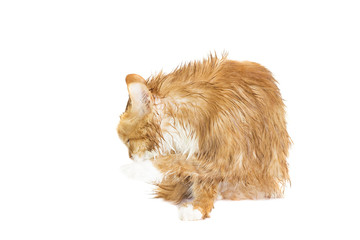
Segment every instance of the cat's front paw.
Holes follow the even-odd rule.
[[[121,168],[121,172],[126,176],[132,179],[138,180],[146,182],[150,182],[157,181],[161,180],[162,176],[159,171],[155,168],[149,160],[145,160],[147,161],[137,162],[133,162],[129,164],[123,165]]]
[[[199,210],[195,209],[194,209],[192,204],[189,204],[180,206],[179,207],[178,211],[179,215],[179,219],[185,221],[192,221],[199,220],[203,219],[203,215],[202,214]]]

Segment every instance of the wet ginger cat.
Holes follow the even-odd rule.
[[[286,129],[284,104],[275,80],[267,69],[256,63],[229,60],[225,57],[219,59],[215,56],[211,56],[207,59],[193,62],[178,68],[168,75],[160,74],[146,80],[135,74],[131,74],[126,77],[129,99],[126,110],[121,116],[117,131],[121,139],[128,148],[130,158],[136,161],[150,160],[155,167],[163,174],[162,180],[157,183],[156,196],[179,205],[179,217],[183,220],[197,220],[209,217],[215,200],[219,198],[235,200],[281,197],[285,185],[289,180],[288,167],[286,159],[291,141]]]

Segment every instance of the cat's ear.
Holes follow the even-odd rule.
[[[129,94],[131,101],[131,111],[132,111],[141,116],[145,115],[145,114],[150,112],[152,104],[153,104],[153,99],[152,95],[147,86],[145,79],[140,76],[136,74],[130,74],[126,76],[126,82]]]

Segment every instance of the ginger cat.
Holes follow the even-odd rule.
[[[120,138],[128,148],[130,158],[136,161],[150,160],[155,167],[163,174],[162,180],[157,183],[156,196],[179,205],[179,217],[183,220],[196,220],[208,218],[217,198],[236,200],[281,197],[286,183],[290,181],[288,171],[287,157],[291,140],[286,130],[285,107],[275,80],[266,68],[256,63],[228,60],[224,55],[220,60],[215,56],[211,56],[203,61],[196,61],[180,67],[166,75],[161,73],[146,80],[139,75],[131,74],[126,77],[129,99],[126,110],[121,116],[117,130]]]

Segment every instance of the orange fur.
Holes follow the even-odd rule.
[[[235,199],[270,197],[281,197],[286,182],[290,181],[286,159],[291,141],[286,129],[285,107],[275,80],[267,69],[257,63],[232,61],[225,58],[218,59],[215,55],[201,62],[193,62],[178,68],[167,76],[161,73],[146,80],[135,74],[128,75],[126,79],[130,97],[126,111],[121,117],[117,133],[128,147],[130,158],[149,158],[158,169],[166,176],[158,185],[157,196],[178,204],[187,199],[192,199],[193,208],[200,210],[204,218],[208,217],[215,199],[219,195],[226,199]]]

